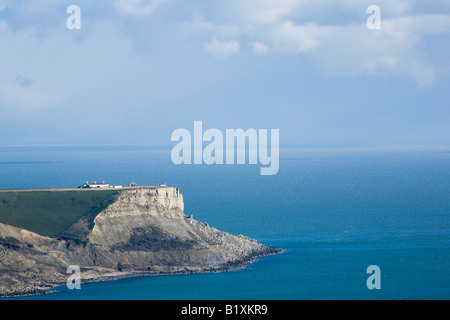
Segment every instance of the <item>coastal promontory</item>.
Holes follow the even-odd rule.
[[[226,271],[245,267],[251,262],[260,257],[281,252],[279,248],[269,247],[242,235],[233,235],[216,229],[185,214],[182,195],[176,187],[159,186],[155,187],[131,187],[118,190],[1,190],[0,195],[0,297],[48,293],[56,286],[65,285],[68,278],[67,267],[76,265],[81,269],[81,282],[103,281],[133,276]]]

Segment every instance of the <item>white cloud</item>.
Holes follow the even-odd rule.
[[[250,44],[256,54],[263,55],[268,53],[268,48],[264,43],[256,41],[252,42]]]
[[[240,46],[238,42],[234,41],[226,41],[222,42],[218,40],[214,37],[211,42],[207,43],[205,46],[205,50],[216,57],[216,58],[221,59],[226,58],[232,54],[235,54],[240,52]]]
[[[426,87],[432,85],[436,79],[436,70],[440,67],[427,60],[425,42],[427,36],[450,34],[450,15],[430,14],[403,17],[383,20],[381,30],[369,30],[365,25],[365,21],[360,24],[322,25],[310,23],[306,24],[296,24],[291,21],[285,20],[263,27],[258,28],[251,36],[260,39],[264,42],[264,52],[272,52],[280,54],[300,54],[311,59],[324,73],[342,76],[355,76],[361,74],[387,75],[391,74],[410,78],[420,86]],[[260,53],[253,44],[254,53]]]
[[[6,6],[5,2],[3,1],[5,0],[0,0],[0,11],[4,10]]]
[[[276,25],[269,29],[267,34],[274,47],[283,51],[297,53],[306,52],[311,50],[318,46],[323,34],[327,32],[328,28],[315,25],[316,24],[296,25],[290,21],[286,21]]]
[[[167,0],[116,0],[114,4],[115,9],[121,14],[127,14],[137,16],[146,16],[150,14],[162,3]]]
[[[428,59],[428,49],[425,45],[428,36],[432,36],[450,34],[450,15],[438,14],[423,14],[419,15],[403,15],[399,17],[382,19],[382,30],[370,30],[366,27],[364,18],[360,23],[343,23],[331,25],[312,23],[295,23],[278,15],[279,21],[263,26],[253,28],[251,33],[247,33],[253,51],[257,54],[270,52],[276,54],[300,54],[312,60],[324,73],[342,76],[354,76],[362,74],[380,75],[384,76],[391,75],[412,79],[416,84],[422,87],[431,87],[436,80],[437,71],[440,67]],[[396,7],[391,7],[390,12],[405,12],[410,9],[409,1],[403,1]]]
[[[383,22],[383,28],[388,34],[400,37],[405,35],[414,36],[418,38],[431,35],[449,33],[450,31],[450,15],[440,14],[421,14],[423,15],[406,16],[393,19],[385,19]]]
[[[378,0],[375,2],[372,0],[273,0],[259,0],[256,5],[254,0],[227,0],[229,10],[232,14],[234,19],[259,26],[268,25],[298,18],[305,22],[311,22],[316,18],[329,17],[335,21],[343,12],[347,12],[357,13],[353,16],[359,17],[365,13],[367,7],[374,4],[379,6],[383,15],[392,17],[404,14],[412,10],[414,1],[412,0]]]
[[[371,5],[376,5],[380,7],[382,14],[395,15],[401,15],[406,13],[411,10],[413,6],[411,0],[398,0],[394,1],[390,0],[379,0],[375,1],[371,0],[357,0],[359,1],[351,0],[340,0],[339,3],[345,10],[360,11],[365,8],[369,7]]]
[[[183,26],[184,30],[188,32],[199,33],[204,33],[216,36],[223,37],[236,37],[240,32],[238,26],[230,24],[218,24],[206,21],[196,12],[192,21],[184,23]]]
[[[392,1],[388,0],[380,0],[376,3],[381,9],[381,30],[369,30],[366,26],[366,21],[369,16],[365,9],[374,2],[370,0],[355,1],[351,0],[336,1],[332,0],[260,0],[256,6],[253,0],[230,0],[221,7],[224,14],[220,18],[221,23],[209,22],[196,15],[193,21],[184,25],[184,30],[193,33],[203,33],[214,39],[204,47],[218,59],[240,52],[238,41],[248,43],[255,54],[291,54],[302,55],[310,59],[325,73],[341,76],[354,76],[365,74],[385,76],[394,75],[411,79],[420,86],[430,86],[435,82],[437,71],[440,67],[429,60],[428,56],[434,49],[426,46],[427,37],[450,34],[450,15],[440,14],[413,14],[415,1],[409,0]],[[234,39],[234,41],[222,42],[216,39]]]
[[[344,66],[348,71],[356,73],[368,73],[382,74],[391,73],[413,79],[419,86],[426,87],[433,85],[436,79],[436,71],[439,67],[427,59],[426,47],[424,45],[427,36],[449,33],[450,29],[450,16],[436,15],[421,15],[390,19],[384,19],[382,30],[368,30],[355,26],[337,27],[329,36],[339,41],[325,41],[321,49],[329,53],[322,57],[327,60],[334,51],[334,64]]]
[[[230,1],[231,6],[233,6],[235,13],[248,23],[259,25],[265,25],[279,22],[279,21],[301,7],[315,1],[309,0],[259,0],[256,5],[254,0],[236,0],[234,1]]]

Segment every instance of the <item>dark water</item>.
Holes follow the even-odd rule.
[[[281,148],[280,170],[276,176],[260,176],[258,165],[190,165],[174,166],[170,159],[170,149],[145,147],[63,147],[47,148],[0,148],[0,188],[74,187],[93,180],[126,185],[133,181],[140,185],[156,185],[165,184],[178,187],[185,199],[185,213],[224,231],[244,234],[266,244],[284,248],[285,253],[260,259],[244,270],[225,273],[144,277],[92,284],[82,284],[81,290],[69,290],[65,287],[60,287],[57,293],[32,299],[450,299],[450,151],[443,149],[323,149]],[[369,275],[365,272],[369,265],[378,265],[381,271],[381,290],[369,290],[365,284]]]

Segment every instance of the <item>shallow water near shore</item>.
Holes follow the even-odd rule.
[[[133,180],[139,185],[168,185],[178,187],[184,198],[186,214],[226,232],[246,235],[268,245],[283,248],[285,253],[261,258],[242,270],[216,273],[138,277],[98,283],[82,283],[81,290],[69,290],[65,286],[57,288],[55,293],[20,299],[446,299],[450,298],[450,154],[446,149],[369,149],[284,148],[280,150],[280,170],[276,176],[260,176],[258,165],[192,165],[176,166],[170,162],[170,149],[146,147],[117,147],[85,148],[81,147],[11,148],[0,148],[0,188],[27,188],[76,187],[87,181],[107,181],[112,184],[128,185]],[[369,275],[365,272],[369,265],[378,265],[381,271],[381,290],[369,290],[365,284]]]

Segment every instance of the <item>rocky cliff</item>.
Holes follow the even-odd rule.
[[[63,233],[53,237],[45,237],[29,231],[0,223],[0,296],[7,296],[42,293],[58,285],[64,285],[70,274],[66,273],[68,266],[77,265],[81,270],[81,282],[109,280],[129,276],[224,271],[244,267],[259,257],[280,252],[279,249],[263,245],[242,235],[232,235],[218,230],[185,215],[183,199],[177,188],[169,187],[140,187],[123,189],[112,204],[93,217],[83,217]]]

